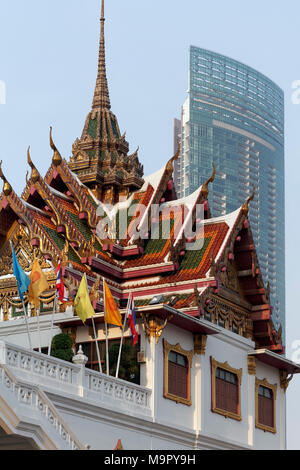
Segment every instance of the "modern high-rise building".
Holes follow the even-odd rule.
[[[252,230],[261,268],[265,282],[270,284],[271,301],[274,308],[273,315],[274,323],[282,324],[284,339],[285,335],[285,218],[284,205],[285,201],[284,180],[284,93],[273,81],[250,67],[222,55],[196,47],[190,46],[189,84],[188,96],[182,108],[181,122],[175,118],[174,139],[180,138],[182,142],[181,155],[175,166],[175,183],[179,197],[186,196],[194,192],[212,172],[212,163],[216,165],[217,173],[209,195],[210,208],[214,216],[220,216],[236,209],[251,195],[255,186],[255,197],[251,205],[250,216]]]

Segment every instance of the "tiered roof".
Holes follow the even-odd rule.
[[[103,308],[101,302],[102,288],[99,279],[105,276],[120,307],[125,307],[130,291],[134,293],[137,310],[150,307],[154,296],[162,295],[162,315],[166,314],[165,305],[172,309],[173,323],[186,326],[189,317],[203,318],[251,338],[260,346],[282,353],[281,333],[275,329],[271,319],[272,312],[269,291],[264,285],[255,250],[248,217],[250,198],[236,212],[217,218],[211,218],[208,202],[209,184],[214,180],[215,167],[211,177],[191,196],[177,200],[173,179],[173,162],[179,157],[180,148],[161,170],[145,178],[137,154],[128,157],[128,144],[120,134],[116,117],[111,113],[106,74],[104,46],[104,0],[102,7],[98,74],[92,108],[88,115],[81,139],[76,141],[70,161],[63,159],[55,145],[50,130],[50,145],[53,150],[52,162],[46,176],[42,177],[32,160],[28,149],[28,163],[32,171],[21,197],[17,196],[0,167],[0,177],[3,181],[3,191],[0,197],[0,307],[8,297],[18,303],[15,280],[12,274],[9,241],[13,240],[25,270],[31,270],[34,249],[43,263],[50,282],[49,299],[53,292],[55,281],[54,268],[61,262],[64,268],[64,278],[72,299],[75,295],[83,273],[87,274],[88,284],[93,290],[94,303],[100,319]],[[114,224],[106,223],[112,218],[116,223],[125,218],[126,222],[125,234],[115,229]],[[162,233],[166,221],[172,229],[167,237]],[[197,210],[200,204],[204,208],[202,225]],[[185,230],[188,224],[197,231],[187,236]],[[154,205],[159,205],[163,213],[153,214]],[[99,236],[101,226],[105,229],[106,237]],[[177,323],[175,310],[179,315]]]

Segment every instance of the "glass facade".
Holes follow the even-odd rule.
[[[189,95],[182,108],[181,134],[178,129],[178,121],[174,131],[175,137],[180,136],[182,143],[182,153],[175,170],[175,183],[179,197],[187,196],[195,191],[212,174],[212,162],[218,167],[215,181],[210,187],[209,201],[213,217],[217,217],[236,210],[252,194],[254,184],[256,188],[256,196],[250,207],[250,216],[251,226],[265,283],[270,282],[273,310],[273,320],[276,327],[281,322],[283,329],[283,339],[285,343],[285,228],[284,199],[284,95],[282,90],[272,81],[260,73],[241,63],[216,53],[192,46],[190,50]]]

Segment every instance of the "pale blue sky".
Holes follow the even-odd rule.
[[[300,140],[298,136],[300,127],[300,107],[291,103],[292,82],[300,79],[300,3],[296,0],[253,0],[249,2],[238,0],[184,0],[106,0],[106,36],[107,64],[112,110],[118,117],[121,131],[126,131],[132,152],[140,145],[140,159],[144,164],[146,174],[155,171],[171,156],[173,149],[173,118],[180,115],[180,108],[186,96],[189,45],[194,45],[212,50],[241,61],[265,74],[284,89],[286,101],[286,221],[287,273],[287,356],[292,354],[292,342],[300,339],[300,318],[298,294],[300,285],[299,267],[300,261],[299,237],[300,229],[299,206],[300,197],[299,176]],[[43,175],[48,168],[52,154],[49,144],[49,126],[53,126],[54,141],[64,157],[70,157],[72,144],[81,133],[85,118],[90,108],[96,76],[99,30],[100,0],[0,0],[0,80],[7,84],[7,105],[0,105],[0,157],[3,161],[3,170],[18,193],[24,188],[26,169],[26,148],[30,145],[33,160]],[[290,448],[300,449],[300,439],[297,425],[300,420],[300,378],[296,377],[291,383],[288,393],[288,443]]]

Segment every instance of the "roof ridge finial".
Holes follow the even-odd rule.
[[[3,175],[2,166],[2,159],[0,162],[0,177],[3,181],[4,185],[3,186],[3,192],[5,196],[9,196],[10,195],[12,191],[12,187],[11,186],[7,180],[4,174]]]
[[[59,166],[62,162],[62,158],[60,153],[55,145],[53,141],[52,132],[52,126],[50,126],[50,146],[54,152],[52,160],[52,164],[55,166]]]
[[[207,200],[209,192],[209,184],[213,183],[215,179],[216,173],[216,166],[213,161],[212,165],[213,169],[213,172],[210,178],[203,183],[201,192],[204,198],[205,199]]]
[[[33,163],[31,159],[30,151],[30,147],[29,145],[27,152],[27,160],[28,164],[31,168],[32,171],[31,176],[31,180],[35,183],[39,180],[40,176],[38,171],[34,164]]]
[[[106,71],[105,43],[104,24],[105,20],[104,15],[104,0],[102,0],[101,9],[101,15],[100,22],[101,26],[100,37],[99,56],[98,63],[98,72],[96,84],[93,101],[92,108],[94,111],[100,108],[109,109],[111,108],[108,87]]]
[[[243,203],[242,210],[243,214],[247,216],[249,213],[249,205],[251,201],[253,201],[256,194],[256,188],[254,184],[253,185],[253,190],[251,195],[247,199],[244,204]]]

